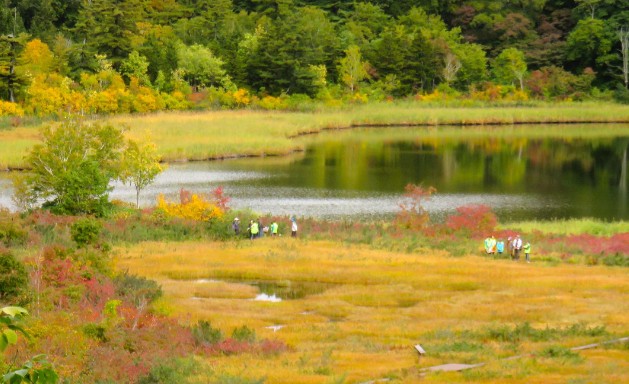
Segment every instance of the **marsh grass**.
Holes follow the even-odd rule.
[[[439,364],[488,362],[488,366],[466,373],[430,374],[423,379],[433,382],[565,382],[571,378],[582,377],[588,382],[608,382],[607,375],[617,382],[629,381],[629,350],[621,348],[604,348],[579,352],[582,361],[563,353],[564,349],[627,335],[629,331],[629,283],[624,269],[596,266],[560,264],[552,267],[542,263],[524,264],[467,255],[453,258],[425,249],[411,253],[380,250],[368,246],[327,241],[264,238],[256,241],[212,242],[144,243],[116,248],[118,267],[160,281],[174,314],[193,323],[204,320],[226,333],[244,325],[254,331],[258,339],[275,338],[287,343],[290,349],[276,356],[241,355],[237,357],[221,356],[212,360],[215,375],[242,375],[246,366],[246,377],[264,377],[268,383],[327,383],[342,379],[349,384],[393,376],[395,382],[411,383],[419,380],[419,369]],[[254,287],[236,283],[198,283],[198,278],[222,280],[227,277],[276,281],[284,285],[288,281],[313,281],[335,283],[327,289],[296,299],[274,303],[253,301],[244,297],[255,294]],[[420,342],[428,354],[419,360],[412,346]],[[526,357],[506,363],[499,360],[522,353]],[[265,327],[284,324],[276,333]],[[204,299],[192,300],[201,293]]]
[[[547,233],[565,235],[574,234],[584,234],[584,233],[601,236],[611,236],[617,234],[625,233],[629,232],[629,222],[622,221],[614,222],[610,222],[588,218],[581,219],[558,220],[542,221],[528,221],[513,223],[504,223],[501,227],[523,232],[530,233],[536,231],[547,234]]]
[[[164,161],[198,160],[239,156],[276,156],[304,150],[308,138],[294,138],[299,135],[319,132],[323,130],[367,126],[415,125],[433,127],[429,130],[434,136],[437,126],[441,127],[449,125],[466,126],[464,130],[451,127],[445,130],[444,135],[510,135],[515,131],[525,135],[548,136],[549,132],[542,125],[514,128],[513,124],[536,124],[594,122],[599,123],[575,128],[579,135],[605,135],[618,134],[618,128],[603,123],[629,122],[629,107],[615,104],[595,103],[562,104],[540,103],[530,106],[442,106],[400,101],[395,103],[373,103],[340,109],[320,108],[313,112],[278,112],[245,110],[231,111],[177,112],[110,117],[102,120],[129,127],[128,136],[136,138],[144,138],[147,132],[156,144]],[[36,125],[4,130],[0,130],[0,168],[24,166],[23,156],[37,141],[39,136]],[[556,130],[555,134],[571,136],[572,128]],[[505,125],[507,129],[494,126]]]

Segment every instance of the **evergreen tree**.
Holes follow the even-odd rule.
[[[138,32],[137,23],[144,19],[146,12],[143,0],[91,0],[83,3],[83,7],[80,11],[75,30],[76,37],[85,43],[89,49],[107,56],[112,62],[115,68],[118,68],[122,60],[126,58],[133,49],[132,39]]]

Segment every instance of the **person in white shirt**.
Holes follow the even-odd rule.
[[[298,228],[297,224],[296,219],[297,218],[293,217],[291,219],[292,224],[291,225],[291,236],[293,237],[297,237],[297,232]]]
[[[513,240],[512,247],[513,250],[514,260],[519,261],[519,256],[522,249],[522,240],[519,235],[516,235],[515,239]]]

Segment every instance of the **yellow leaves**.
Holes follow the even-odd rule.
[[[361,92],[355,92],[352,96],[350,100],[352,103],[357,104],[366,104],[368,101],[368,95],[360,93]]]
[[[70,82],[67,78],[57,74],[51,74],[47,75],[41,74],[34,77],[28,91],[29,98],[26,107],[26,113],[42,116],[56,115],[60,116],[65,113],[72,113],[80,111],[84,107],[85,99],[81,93],[74,91],[70,89]]]
[[[0,100],[0,116],[15,116],[22,117],[24,114],[24,110],[16,103]]]
[[[161,193],[158,197],[158,201],[157,208],[162,211],[168,216],[198,221],[209,221],[213,219],[220,218],[224,215],[224,212],[216,205],[208,201],[202,196],[194,194],[184,199],[183,198],[181,203],[175,203],[166,201],[165,197]]]
[[[233,93],[233,97],[236,103],[240,106],[246,106],[250,104],[251,100],[251,99],[247,90],[241,88],[239,89]]]
[[[267,110],[278,110],[283,108],[285,103],[284,103],[282,99],[278,97],[269,96],[265,96],[256,104],[261,108]]]
[[[47,44],[38,39],[34,39],[26,44],[24,50],[20,56],[20,70],[27,72],[33,75],[49,72],[54,60],[54,57]]]

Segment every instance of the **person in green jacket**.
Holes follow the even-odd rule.
[[[525,258],[527,263],[530,263],[530,258],[531,246],[529,242],[527,242],[523,247],[523,249],[525,254]]]

